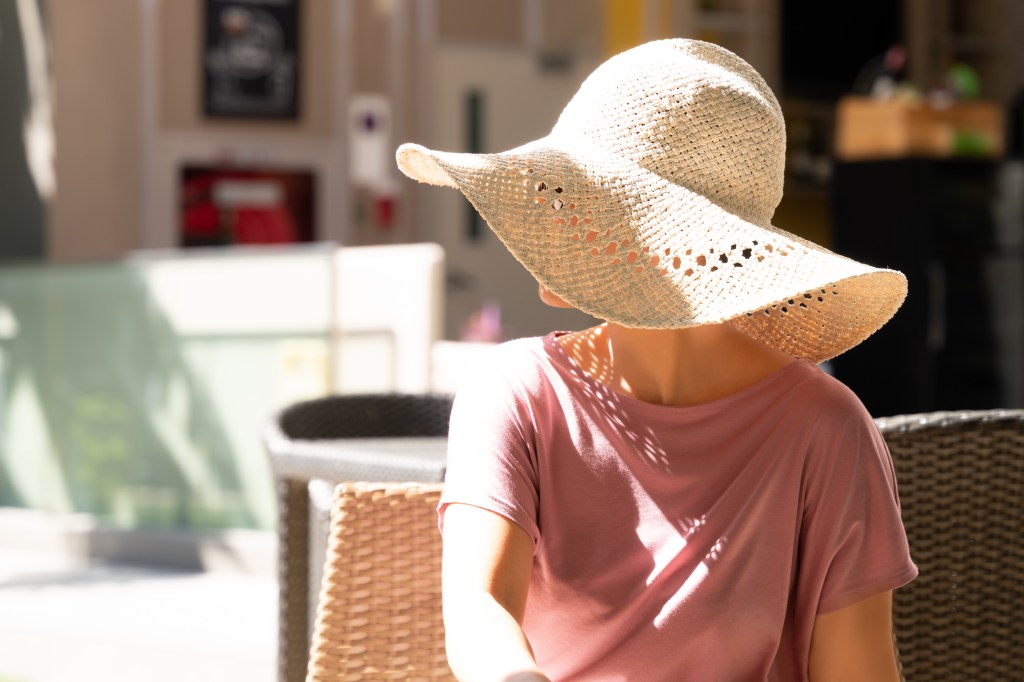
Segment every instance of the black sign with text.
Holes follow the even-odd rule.
[[[298,46],[299,0],[206,0],[203,62],[204,76],[204,111],[206,115],[220,117],[248,117],[293,119],[298,116],[299,59]]]

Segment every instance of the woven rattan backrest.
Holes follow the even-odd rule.
[[[894,625],[904,679],[910,682],[1014,680],[1024,680],[1024,448],[1024,411],[951,412],[904,416],[876,420],[892,452],[911,553],[920,570],[920,577],[894,595]]]
[[[446,662],[441,605],[441,538],[438,531],[435,511],[442,484],[390,484],[344,483],[336,487],[331,519],[331,534],[318,605],[307,680],[313,682],[332,680],[454,680]]]

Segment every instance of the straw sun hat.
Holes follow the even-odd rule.
[[[906,279],[901,273],[860,264],[772,226],[770,221],[782,195],[786,147],[783,114],[769,87],[750,65],[720,46],[695,40],[672,39],[647,43],[610,58],[586,79],[546,137],[500,154],[442,153],[406,143],[397,152],[398,167],[409,177],[426,183],[457,188],[468,198],[513,255],[551,292],[594,317],[633,328],[679,328],[730,321],[747,334],[792,355],[820,362],[855,346],[887,322],[906,298]]]

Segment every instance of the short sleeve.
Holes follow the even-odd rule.
[[[800,580],[803,588],[817,594],[816,613],[834,611],[910,582],[918,573],[912,560],[901,516],[895,473],[887,446],[871,418],[858,400],[851,393],[828,401],[819,418],[806,480],[804,520],[801,536]]]
[[[499,347],[460,386],[456,394],[450,421],[445,486],[438,508],[440,526],[443,532],[444,513],[448,505],[455,503],[468,504],[489,510],[507,518],[524,529],[536,545],[539,540],[537,510],[539,497],[536,454],[530,405],[530,388],[525,380],[531,373],[513,371],[517,365],[514,347]]]

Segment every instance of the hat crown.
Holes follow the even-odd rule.
[[[597,68],[586,80],[563,111],[551,135],[572,138],[632,162],[668,180],[703,195],[725,209],[758,223],[768,224],[782,196],[785,158],[785,125],[780,106],[767,84],[749,64],[718,45],[695,40],[673,39],[648,43],[616,55]]]

